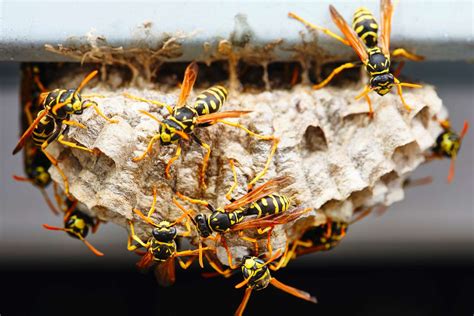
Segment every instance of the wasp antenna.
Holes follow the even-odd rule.
[[[469,128],[469,123],[466,119],[464,122],[463,128],[460,134],[460,139],[462,140],[467,133],[467,132]]]
[[[97,256],[104,256],[104,254],[98,250],[91,244],[81,236],[79,236],[80,238],[89,249]]]
[[[76,95],[83,89],[85,85],[97,75],[98,71],[96,70],[94,70],[84,78],[78,87],[75,92],[75,96]]]
[[[455,165],[456,155],[453,155],[451,158],[450,167],[447,180],[449,184],[450,183],[453,181],[455,173]]]
[[[60,227],[51,226],[47,224],[44,224],[42,225],[45,229],[50,230],[61,231],[70,232],[70,230]]]
[[[17,181],[26,182],[31,182],[32,184],[33,180],[28,178],[15,175],[12,175],[13,180]]]

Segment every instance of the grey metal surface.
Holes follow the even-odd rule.
[[[260,45],[280,39],[285,40],[275,51],[277,59],[288,59],[292,53],[285,49],[301,42],[300,32],[308,33],[301,24],[287,17],[288,11],[294,11],[316,24],[337,31],[329,16],[328,3],[332,3],[343,15],[350,24],[356,7],[366,6],[378,16],[378,1],[352,1],[337,0],[312,2],[304,1],[175,1],[168,0],[133,2],[99,1],[18,1],[0,0],[0,61],[49,61],[68,60],[64,57],[44,50],[44,44],[60,44],[77,46],[87,44],[87,34],[91,33],[102,36],[113,46],[133,47],[137,45],[156,46],[165,35],[184,34],[183,45],[183,55],[176,60],[189,60],[204,57],[203,43],[208,42],[214,47],[220,39],[229,39],[233,33],[248,36],[252,45]],[[393,20],[392,37],[392,47],[404,46],[432,60],[474,60],[473,39],[473,1],[414,1],[402,0],[396,7]],[[352,54],[351,50],[325,35],[320,35],[317,41],[327,52],[347,57]],[[151,29],[143,28],[144,22],[152,22]]]
[[[474,131],[470,130],[466,138],[458,161],[456,178],[452,186],[446,183],[449,161],[436,161],[417,170],[415,177],[431,175],[435,178],[434,184],[409,190],[405,200],[396,204],[382,217],[370,217],[352,226],[344,242],[332,252],[308,257],[298,263],[316,265],[343,263],[347,260],[353,259],[360,262],[387,259],[393,260],[430,261],[456,257],[473,258],[474,240]],[[3,263],[12,262],[28,264],[35,264],[54,261],[66,265],[72,262],[107,266],[125,261],[131,266],[138,258],[126,250],[126,230],[111,224],[103,225],[97,234],[91,236],[90,241],[107,255],[103,258],[96,258],[78,241],[72,239],[64,233],[47,231],[41,227],[42,222],[59,226],[60,218],[53,216],[36,189],[24,183],[16,183],[10,178],[13,173],[22,173],[21,155],[12,156],[11,151],[18,139],[19,121],[18,89],[19,77],[19,65],[15,63],[0,63],[0,184],[0,257]],[[465,119],[474,122],[474,65],[462,63],[419,63],[406,65],[404,75],[423,79],[436,85],[440,96],[450,110],[453,126],[459,129]]]

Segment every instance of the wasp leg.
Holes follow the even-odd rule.
[[[421,61],[425,59],[423,56],[418,55],[411,53],[406,50],[402,48],[396,48],[391,54],[392,57],[403,57],[410,60],[415,61]]]
[[[285,250],[278,263],[276,266],[274,266],[271,264],[270,263],[269,267],[272,271],[276,271],[280,269],[283,265],[283,264],[286,260],[288,253],[289,247],[288,240],[288,238],[285,246]]]
[[[275,278],[271,278],[270,283],[271,284],[277,288],[287,293],[302,299],[313,303],[317,303],[317,302],[316,298],[312,296],[308,293],[304,291],[295,288],[282,283],[276,279]]]
[[[69,126],[74,126],[84,129],[88,128],[86,126],[78,122],[67,120],[62,120],[62,123]]]
[[[106,98],[106,96],[99,94],[94,93],[92,94],[82,95],[82,98],[86,99],[93,98]]]
[[[207,201],[203,200],[195,199],[193,199],[178,192],[176,192],[176,195],[181,199],[186,201],[190,203],[204,206],[209,207],[210,205]]]
[[[412,108],[407,104],[403,96],[402,86],[408,87],[415,88],[421,88],[421,85],[408,83],[404,83],[400,82],[396,77],[395,79],[395,83],[397,87],[397,91],[401,100],[402,103],[407,111],[411,111]]]
[[[199,176],[200,181],[200,185],[204,188],[208,187],[207,186],[205,182],[205,176],[209,159],[211,154],[211,149],[209,145],[201,141],[196,135],[192,134],[193,139],[201,146],[205,149],[206,149],[206,153],[203,159],[202,164],[201,170]]]
[[[255,238],[253,238],[246,236],[242,230],[239,231],[239,236],[241,239],[251,243],[254,245],[254,249],[256,254],[258,254],[258,240]]]
[[[282,266],[282,267],[286,267],[291,259],[296,258],[296,251],[297,247],[303,247],[308,248],[313,246],[313,243],[309,241],[304,241],[298,240],[294,242],[293,243],[288,253]]]
[[[267,233],[267,250],[269,251],[269,255],[272,256],[272,252],[271,239],[271,234],[274,228],[275,227],[267,227],[263,229],[258,228],[257,231],[259,234],[263,234]]]
[[[134,227],[132,221],[129,221],[130,233],[127,242],[127,248],[129,251],[133,251],[137,249],[139,247],[138,245],[134,245],[132,244],[132,240],[134,240],[139,243],[140,246],[146,248],[150,247],[149,246],[149,243],[145,243],[136,235],[134,231]]]
[[[177,145],[177,147],[174,156],[167,162],[165,170],[165,175],[167,179],[169,179],[171,178],[170,171],[171,166],[181,155],[181,146],[179,142]]]
[[[228,269],[225,270],[220,267],[220,265],[213,261],[215,260],[211,259],[207,253],[204,253],[205,256],[208,261],[209,265],[217,272],[227,278],[232,274],[232,270]]]
[[[222,236],[221,236],[220,240],[222,244],[226,251],[227,255],[228,262],[230,269],[235,270],[238,266],[233,265],[233,262],[232,255],[229,249],[226,241],[224,237]]]
[[[228,121],[224,120],[218,120],[218,122],[227,125],[239,128],[243,130],[250,135],[259,139],[264,140],[270,140],[273,142],[271,150],[266,162],[263,170],[257,174],[257,175],[248,185],[248,190],[250,191],[255,183],[262,177],[265,175],[270,165],[272,159],[276,151],[280,139],[272,135],[271,136],[263,135],[258,134],[251,131],[242,125],[241,124]]]
[[[293,12],[291,12],[287,14],[289,17],[294,19],[300,22],[310,29],[313,29],[321,31],[329,36],[330,36],[339,41],[343,44],[350,47],[350,43],[345,39],[329,30],[329,29],[318,26],[312,23],[307,21]]]
[[[369,107],[369,112],[368,114],[370,118],[373,118],[374,113],[370,97],[368,95],[370,91],[372,91],[369,85],[367,85],[361,93],[355,97],[356,100],[361,99],[359,98],[364,97]]]
[[[54,205],[49,197],[49,196],[45,188],[39,188],[39,189],[45,200],[47,204],[51,210],[56,216],[57,214],[58,216],[59,212]]]
[[[350,63],[346,63],[334,69],[328,77],[321,82],[317,84],[313,85],[313,89],[318,90],[316,89],[320,89],[327,85],[335,76],[344,70],[360,66],[360,63],[348,62]]]
[[[153,214],[154,214],[156,205],[157,197],[157,190],[155,184],[153,187],[153,199],[152,204],[148,212],[147,217],[150,219]]]
[[[57,141],[63,145],[73,148],[78,149],[91,153],[93,153],[94,152],[90,149],[86,147],[77,145],[77,144],[67,141],[64,140],[64,135],[60,135],[57,140]]]
[[[239,306],[234,315],[235,316],[242,316],[247,304],[249,299],[252,292],[252,288],[251,287],[247,287],[245,290],[245,293],[243,298]]]
[[[84,100],[83,103],[83,107],[87,108],[88,107],[92,106],[97,114],[98,115],[100,116],[110,123],[118,123],[118,121],[109,118],[101,111],[96,102],[88,100]]]
[[[229,190],[226,194],[226,199],[232,202],[232,195],[233,189],[234,191],[237,186],[237,176],[235,168],[234,160],[233,159],[229,159],[229,163],[232,171],[233,177],[233,183]]]
[[[46,151],[46,147],[50,144],[49,143],[47,139],[41,146],[41,150],[50,161],[56,168],[61,177],[62,177],[64,185],[64,192],[67,197],[70,198],[69,191],[69,183],[63,171],[59,166],[57,160]],[[52,138],[54,137],[50,137],[50,139]]]
[[[152,147],[155,142],[160,139],[161,135],[160,134],[156,134],[158,135],[153,136],[149,143],[148,142],[147,148],[143,154],[137,157],[135,157],[131,160],[134,162],[137,162],[143,160],[146,156],[146,155],[151,153]]]
[[[181,258],[177,257],[178,262],[182,269],[186,270],[194,261],[196,257],[194,257],[196,256],[192,257],[185,262],[182,261]]]
[[[170,115],[171,114],[173,113],[173,108],[169,105],[168,104],[157,101],[147,99],[136,96],[126,93],[122,94],[127,98],[132,99],[138,101],[149,103],[155,105],[157,105],[161,107],[165,107],[168,111]]]

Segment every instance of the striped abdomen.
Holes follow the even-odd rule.
[[[55,132],[59,135],[59,131],[56,127],[56,122],[54,118],[48,114],[44,117],[41,120],[38,125],[34,129],[32,134],[32,138],[36,146],[40,146],[47,140],[51,137],[52,137]],[[43,112],[41,111],[37,114],[39,115]]]
[[[356,10],[354,14],[353,20],[352,27],[357,34],[362,40],[368,48],[371,48],[377,46],[378,34],[377,36],[378,30],[378,25],[372,13],[367,9],[362,7]]]
[[[193,108],[197,111],[199,115],[204,115],[214,113],[219,111],[223,105],[227,98],[228,94],[227,89],[222,86],[214,86],[199,94],[196,99],[194,103]]]
[[[290,205],[290,199],[284,195],[276,194],[272,194],[267,196],[266,196],[255,202],[253,202],[245,212],[245,215],[257,215],[258,218],[269,215],[278,214],[287,211]]]

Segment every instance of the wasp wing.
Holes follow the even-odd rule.
[[[12,153],[14,155],[20,151],[23,147],[25,143],[28,138],[33,132],[35,128],[44,117],[48,114],[48,111],[49,110],[45,109],[38,113],[37,117],[21,137],[17,144]]]
[[[358,55],[361,61],[365,63],[367,61],[368,57],[365,44],[362,41],[354,31],[347,23],[344,19],[334,7],[331,4],[329,7],[331,16],[334,22],[347,39],[354,50]]]
[[[177,107],[180,107],[185,105],[187,100],[196,80],[198,72],[198,67],[196,62],[192,62],[186,69],[181,88],[180,94],[177,103]]]
[[[393,12],[393,5],[391,0],[380,0],[380,18],[381,30],[379,36],[379,41],[382,51],[386,55],[390,55],[390,45],[391,27]]]
[[[275,192],[283,186],[287,186],[292,181],[292,177],[287,176],[283,176],[268,181],[262,185],[256,188],[240,198],[225,206],[224,205],[224,210],[231,211],[247,205]]]
[[[157,264],[157,265],[154,271],[155,276],[157,281],[160,285],[165,287],[173,285],[175,282],[175,262],[173,257],[161,263]]]
[[[199,116],[197,120],[198,124],[211,123],[217,122],[220,119],[233,118],[237,118],[249,113],[253,112],[248,110],[247,110],[244,110],[240,111],[227,111],[214,113],[205,115]]]
[[[313,210],[310,208],[299,207],[280,214],[276,214],[270,215],[264,217],[247,220],[235,225],[231,229],[232,231],[236,231],[254,228],[259,228],[272,227],[277,225],[281,225],[295,220],[305,213]]]

